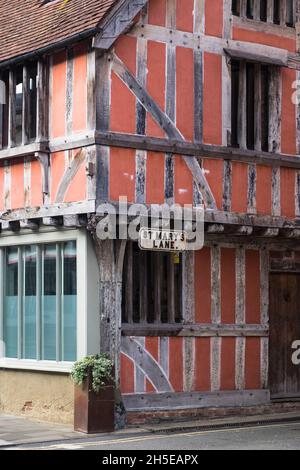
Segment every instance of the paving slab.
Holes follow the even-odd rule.
[[[296,422],[300,423],[300,411],[291,411],[293,412],[271,414],[267,415],[243,416],[231,417],[212,419],[205,419],[182,422],[165,423],[154,425],[145,425],[138,427],[132,427],[109,434],[103,434],[87,435],[83,433],[75,432],[71,426],[56,424],[45,422],[34,421],[21,417],[16,417],[8,415],[0,414],[0,448],[10,448],[17,446],[41,443],[50,443],[83,441],[95,438],[107,439],[108,437],[125,438],[138,436],[142,434],[154,434],[165,433],[169,434],[177,432],[187,432],[195,430],[224,429],[237,427],[245,427],[253,425],[261,425],[273,423]]]

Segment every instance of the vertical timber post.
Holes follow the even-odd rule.
[[[99,293],[100,299],[100,352],[109,354],[114,364],[115,370],[116,392],[116,411],[115,416],[116,428],[124,427],[125,423],[125,410],[122,401],[120,390],[120,368],[122,308],[122,277],[123,267],[126,245],[126,241],[122,240],[100,240],[94,231],[94,238],[95,248],[99,269],[99,283],[100,289]]]

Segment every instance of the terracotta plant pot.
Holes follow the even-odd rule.
[[[82,386],[75,386],[75,399],[74,422],[74,427],[75,431],[90,434],[109,432],[113,432],[115,429],[115,388],[113,383],[109,382],[100,389],[99,393],[95,393],[92,388],[92,372],[90,370],[87,378]]]

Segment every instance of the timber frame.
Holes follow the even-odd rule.
[[[167,18],[166,27],[149,25],[145,20],[147,0],[120,0],[101,23],[88,48],[87,98],[89,111],[86,131],[72,134],[71,121],[72,102],[70,97],[74,79],[72,51],[67,53],[67,121],[66,136],[53,138],[49,137],[45,111],[48,90],[39,109],[39,130],[36,142],[29,143],[23,138],[23,145],[0,150],[0,165],[7,169],[9,164],[19,160],[38,160],[41,164],[43,203],[39,206],[3,210],[0,214],[1,236],[32,231],[37,235],[42,227],[63,228],[84,228],[92,234],[99,268],[99,311],[101,326],[101,350],[112,355],[116,366],[116,379],[120,380],[120,352],[122,351],[152,377],[155,373],[155,362],[136,339],[140,337],[184,339],[184,356],[192,369],[193,348],[192,339],[211,338],[211,372],[212,394],[176,394],[166,377],[158,374],[157,394],[152,399],[142,394],[125,397],[126,408],[133,410],[144,408],[181,405],[212,406],[268,402],[267,377],[268,373],[267,354],[269,331],[267,304],[269,270],[300,270],[298,259],[269,260],[269,250],[295,251],[299,248],[300,230],[300,120],[297,116],[296,130],[297,154],[283,154],[282,149],[280,122],[273,119],[270,125],[269,152],[263,152],[259,140],[254,150],[247,150],[245,143],[245,126],[241,127],[241,148],[231,148],[230,114],[230,62],[235,59],[270,65],[274,70],[273,84],[274,98],[270,105],[275,114],[279,112],[281,103],[278,91],[280,87],[279,67],[296,72],[299,80],[300,74],[300,41],[297,35],[297,51],[288,51],[280,48],[233,39],[231,29],[245,24],[253,31],[265,31],[289,41],[296,37],[295,29],[284,25],[273,25],[270,20],[262,25],[257,18],[252,20],[232,16],[230,0],[224,0],[223,37],[206,35],[203,25],[203,0],[198,1],[195,13],[198,25],[194,32],[184,32],[176,29],[174,2],[170,2]],[[184,320],[182,324],[121,324],[122,273],[127,241],[101,241],[96,237],[97,224],[104,217],[96,211],[100,203],[111,203],[110,188],[110,149],[133,149],[135,158],[135,202],[146,205],[146,168],[147,152],[162,153],[165,160],[164,202],[172,206],[175,200],[175,181],[174,170],[177,160],[182,159],[193,178],[193,205],[205,204],[205,235],[206,247],[212,250],[211,272],[212,290],[211,323],[197,323],[193,315],[195,308],[195,282],[194,278],[195,254],[191,253],[184,257]],[[222,92],[222,129],[221,143],[208,145],[204,139],[203,124],[203,57],[205,53],[219,55],[224,85]],[[194,115],[194,138],[189,140],[182,134],[176,121],[176,63],[175,48],[192,49],[197,94]],[[152,96],[146,87],[146,68],[145,41],[155,41],[165,44],[168,67],[166,75],[166,105],[164,110]],[[234,324],[222,322],[220,302],[220,252],[223,247],[236,249],[236,315]],[[136,129],[134,133],[114,131],[110,128],[111,86],[112,72],[136,101]],[[245,250],[257,250],[262,276],[261,323],[245,321]],[[236,393],[217,394],[220,378],[220,340],[232,337],[236,342]],[[246,341],[255,338],[261,343],[261,384],[264,390],[244,391],[245,384],[243,359]],[[257,209],[257,187],[258,175],[260,167],[267,167],[271,174],[271,212],[263,216]],[[295,217],[282,216],[280,194],[281,170],[293,170],[293,200],[295,204]],[[233,167],[241,162],[246,170],[246,208],[241,212],[233,210]],[[51,179],[51,155],[59,152],[71,153],[73,159],[64,171],[54,199],[50,199]],[[123,36],[137,41],[137,70],[135,75],[117,52],[116,41]],[[65,196],[80,168],[84,169],[87,180],[87,197],[84,201],[65,202]],[[219,162],[221,167],[220,201],[216,200],[206,168],[208,162]],[[151,137],[145,135],[147,113],[164,133],[164,137]],[[46,57],[39,60],[40,74],[39,91],[41,95],[49,77],[45,67]],[[300,0],[296,0],[296,31],[299,31]],[[192,390],[187,366],[184,389]],[[9,181],[8,170],[4,179],[6,192]]]
[[[151,113],[153,117],[168,134],[168,139],[161,139],[136,135],[119,134],[114,132],[109,132],[107,127],[106,110],[96,108],[97,121],[101,124],[96,131],[85,135],[68,138],[62,141],[56,140],[47,140],[45,114],[47,72],[43,60],[38,63],[40,79],[38,89],[39,96],[44,94],[43,99],[37,100],[41,103],[38,114],[38,138],[36,143],[8,149],[0,150],[0,162],[22,157],[32,156],[41,161],[44,178],[44,194],[47,195],[47,153],[58,151],[69,150],[87,146],[96,145],[101,154],[107,145],[125,148],[133,148],[143,151],[165,152],[171,156],[182,155],[192,174],[201,194],[200,199],[204,200],[208,208],[216,209],[214,198],[201,168],[201,163],[196,160],[202,157],[216,159],[222,159],[228,162],[238,161],[252,164],[272,166],[275,170],[280,167],[299,169],[300,165],[295,157],[280,153],[280,146],[267,153],[259,150],[250,151],[243,148],[235,149],[226,145],[222,146],[204,145],[201,140],[194,143],[187,142],[173,124],[171,119],[158,108],[139,82],[114,54],[105,55],[105,51],[109,50],[120,35],[124,33],[145,39],[160,40],[167,43],[171,42],[173,46],[191,47],[196,51],[202,51],[219,53],[225,57],[241,58],[300,70],[300,56],[283,50],[268,46],[232,40],[229,35],[226,39],[207,37],[203,32],[193,33],[182,33],[174,29],[145,25],[142,18],[137,24],[133,23],[135,16],[145,8],[146,1],[133,2],[129,0],[117,2],[117,4],[99,26],[101,31],[94,39],[93,45],[96,50],[93,60],[107,68],[107,61],[112,64],[113,69],[134,93],[142,108]],[[293,28],[273,26],[281,34],[290,36]],[[91,90],[95,89],[93,83],[99,79],[91,74]],[[295,9],[297,20],[299,17],[299,4],[297,1]],[[100,87],[100,93],[105,93],[105,89]],[[229,183],[224,180],[224,186],[229,187]],[[234,22],[242,18],[233,17]],[[229,9],[229,1],[225,8]],[[95,103],[100,103],[98,98]]]

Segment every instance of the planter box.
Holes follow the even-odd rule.
[[[115,429],[115,389],[113,383],[108,383],[106,386],[102,387],[98,394],[92,390],[92,375],[90,371],[87,378],[82,386],[75,386],[75,399],[74,422],[74,427],[75,431],[92,434],[107,432],[113,432]]]

